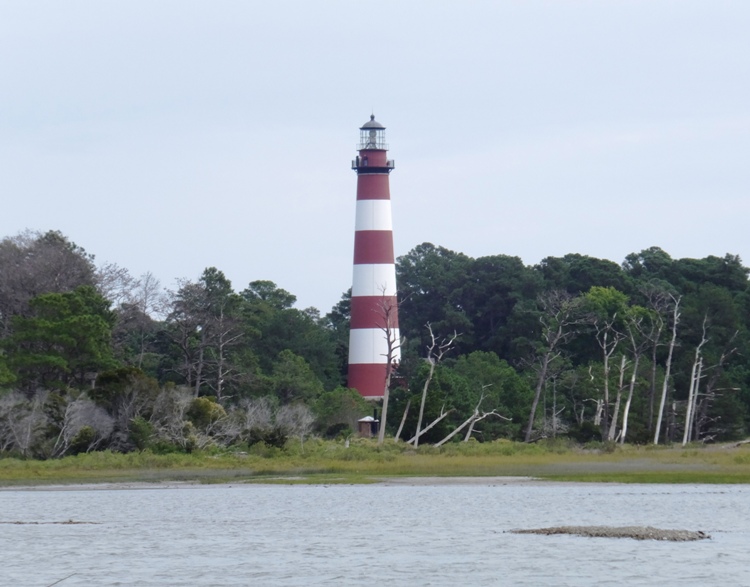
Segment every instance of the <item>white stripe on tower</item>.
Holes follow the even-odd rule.
[[[393,248],[392,221],[388,175],[393,167],[393,162],[388,160],[383,127],[372,118],[361,129],[359,155],[352,165],[358,174],[351,314],[348,384],[366,398],[379,399],[384,394],[389,335],[393,341],[399,341],[396,289],[395,260]],[[392,359],[397,362],[401,359],[397,344],[392,353]]]

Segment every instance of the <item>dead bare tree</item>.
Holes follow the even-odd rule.
[[[411,400],[409,399],[405,407],[400,424],[396,433],[394,437],[394,442],[398,442],[404,427],[406,420],[411,404]]]
[[[211,365],[215,368],[215,376],[207,382],[219,401],[224,399],[226,383],[236,378],[237,371],[228,359],[228,351],[242,339],[244,334],[237,323],[227,311],[226,300],[221,300],[212,324],[214,342]]]
[[[134,287],[137,285],[137,281],[132,277],[127,269],[120,266],[115,263],[105,262],[97,268],[95,275],[97,289],[102,296],[111,302],[116,307],[131,300]]]
[[[708,378],[705,387],[705,391],[701,395],[703,399],[697,404],[693,412],[693,420],[691,436],[690,440],[707,440],[701,437],[703,427],[707,424],[716,422],[718,418],[712,418],[708,416],[708,409],[713,400],[718,396],[720,391],[739,391],[739,388],[717,388],[725,364],[731,356],[737,352],[737,347],[732,346],[740,331],[735,331],[721,355],[719,360],[714,364],[702,370],[711,374]],[[698,402],[698,395],[697,392],[695,401]]]
[[[414,438],[414,446],[418,447],[420,437],[422,433],[421,428],[424,413],[424,409],[429,385],[433,377],[436,366],[451,349],[459,335],[455,331],[451,337],[442,339],[438,341],[433,331],[429,321],[426,325],[430,335],[430,343],[427,348],[427,356],[425,360],[430,364],[429,372],[424,384],[421,399],[416,431]]]
[[[276,425],[287,434],[299,437],[301,449],[304,450],[304,439],[310,432],[315,419],[310,408],[302,404],[294,404],[281,406],[275,416]]]
[[[29,301],[40,294],[47,293],[61,293],[71,291],[82,285],[95,285],[95,266],[91,255],[57,231],[33,232],[28,230],[13,237],[0,239],[0,332],[3,338],[7,336],[13,331],[12,324],[14,316],[28,316],[30,312]]]
[[[271,401],[267,396],[255,399],[245,399],[241,402],[237,411],[241,416],[241,422],[244,430],[249,431],[257,429],[264,430],[270,429],[272,425],[273,413],[273,407]]]
[[[510,422],[512,420],[501,415],[495,410],[488,412],[480,412],[480,408],[484,398],[484,389],[489,386],[483,387],[481,396],[470,417],[468,418],[460,425],[435,445],[435,447],[441,446],[450,440],[462,430],[468,426],[469,428],[466,435],[465,434],[464,442],[468,441],[473,431],[474,425],[478,422],[490,416],[495,416]]]
[[[672,334],[669,346],[668,355],[665,367],[665,373],[662,387],[662,391],[656,426],[654,433],[654,445],[658,444],[668,389],[674,348],[676,344],[677,334],[677,327],[679,323],[680,315],[679,307],[681,300],[681,296],[676,296],[669,294],[672,301]]]
[[[401,341],[399,336],[397,306],[395,297],[386,295],[384,286],[382,298],[379,304],[380,319],[382,320],[381,328],[386,340],[386,368],[380,424],[378,431],[378,445],[382,445],[384,441],[389,401],[391,381],[393,373],[398,364],[399,352],[401,345]]]
[[[621,356],[620,365],[618,371],[618,385],[616,393],[614,406],[607,436],[607,440],[611,441],[615,439],[615,435],[619,416],[619,412],[622,398],[622,394],[624,390],[624,379],[626,370],[629,363],[624,353]]]
[[[452,410],[445,411],[444,407],[445,406],[441,407],[441,412],[439,416],[424,428],[420,431],[418,435],[416,434],[411,438],[407,442],[407,444],[413,444],[416,446],[419,437],[423,435],[431,429],[450,414],[454,411]]]
[[[685,423],[683,434],[682,446],[685,446],[690,440],[696,403],[703,365],[702,347],[708,342],[707,331],[707,324],[708,316],[704,315],[702,326],[702,337],[695,350],[694,359],[691,370],[691,375],[686,408]]]
[[[620,342],[624,339],[624,334],[615,328],[618,315],[615,313],[610,316],[596,318],[593,323],[596,335],[596,340],[602,352],[603,380],[603,397],[602,405],[603,411],[601,424],[602,430],[602,438],[608,440],[613,440],[610,436],[610,381],[609,383],[611,369],[610,360]]]
[[[65,455],[76,440],[80,440],[79,435],[85,427],[92,431],[91,437],[86,439],[85,453],[95,449],[110,436],[114,428],[114,419],[107,414],[105,410],[99,407],[86,397],[81,397],[68,403],[66,407],[58,436],[52,450],[53,456],[58,457]]]
[[[192,391],[189,387],[165,388],[157,396],[150,421],[157,437],[184,447],[187,441],[185,433],[186,415],[193,399]]]
[[[30,457],[35,444],[40,440],[49,422],[49,418],[44,408],[48,394],[44,392],[37,392],[32,399],[28,399],[25,394],[16,391],[0,397],[0,452],[5,452],[11,450],[16,451],[23,457]]]
[[[148,322],[144,318],[152,319],[165,315],[167,301],[163,291],[162,292],[160,281],[150,272],[146,272],[136,282],[132,296],[131,303],[135,305],[140,313],[141,319],[139,323],[138,335],[139,347],[138,360],[137,364],[138,368],[142,367],[147,345]]]
[[[648,430],[653,431],[654,405],[656,394],[657,366],[657,354],[659,347],[663,345],[661,339],[665,326],[665,315],[669,312],[672,301],[669,292],[657,284],[650,283],[641,287],[640,291],[648,301],[648,306],[651,313],[649,331],[643,333],[646,337],[651,349],[651,366],[648,405]]]
[[[274,409],[270,398],[266,397],[246,399],[240,400],[239,405],[230,408],[227,412],[227,417],[222,419],[217,428],[216,433],[223,443],[228,445],[236,441],[249,441],[254,437],[258,439],[272,430]]]
[[[468,441],[474,431],[474,427],[475,423],[479,421],[485,417],[484,415],[482,418],[474,418],[470,423],[466,434],[464,440],[464,442]],[[482,390],[480,395],[480,399],[476,407],[475,406],[474,415],[478,414],[479,408],[484,398],[484,392],[487,388],[491,387],[491,384],[487,384],[482,386]]]
[[[633,364],[628,389],[628,394],[623,413],[623,421],[620,438],[621,444],[624,444],[626,438],[630,411],[636,383],[640,360],[648,343],[654,340],[654,335],[663,327],[663,322],[659,317],[655,317],[653,312],[648,315],[650,316],[648,329],[643,326],[644,317],[641,312],[631,312],[631,314],[626,320],[626,329],[628,338],[630,342],[633,359]]]
[[[537,358],[538,365],[536,386],[525,434],[524,442],[529,442],[532,434],[536,412],[544,386],[548,378],[551,364],[561,355],[562,351],[560,347],[574,337],[576,333],[574,326],[584,322],[579,312],[583,299],[574,297],[562,290],[553,290],[539,296],[538,303],[542,310],[539,320],[542,326],[542,337],[543,347]]]

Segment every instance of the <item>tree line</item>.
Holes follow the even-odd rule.
[[[385,428],[387,435],[417,444],[504,438],[529,441],[563,435],[581,441],[656,443],[724,440],[745,436],[748,416],[750,372],[748,361],[748,271],[737,256],[674,259],[657,247],[629,255],[622,264],[576,254],[547,258],[533,267],[506,255],[472,258],[425,242],[397,260],[402,361],[391,375],[390,400]],[[346,386],[350,296],[347,291],[329,313],[295,308],[296,297],[268,280],[253,281],[239,292],[219,269],[209,266],[198,278],[180,280],[174,290],[164,289],[151,273],[136,277],[115,264],[96,265],[94,257],[57,231],[27,232],[0,241],[0,454],[47,458],[107,448],[113,450],[189,451],[214,446],[280,445],[313,434],[331,437],[351,435],[358,419],[374,409]]]

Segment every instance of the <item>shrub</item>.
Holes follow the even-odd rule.
[[[95,442],[97,436],[97,432],[92,426],[85,425],[80,428],[71,441],[70,446],[68,450],[69,454],[74,455],[87,452]]]
[[[140,415],[131,421],[129,428],[129,437],[131,441],[136,447],[137,449],[142,451],[150,446],[154,433],[153,425]]]
[[[585,420],[582,424],[573,426],[572,425],[567,435],[580,444],[584,444],[601,438],[601,431],[599,427],[596,426],[591,422]]]

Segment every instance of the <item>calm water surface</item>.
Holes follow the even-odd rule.
[[[685,486],[566,484],[530,484],[493,482],[481,485],[264,486],[260,485],[210,486],[108,490],[104,489],[0,491],[0,574],[0,585],[45,587],[61,579],[60,587],[86,586],[395,585],[750,585],[750,486]],[[542,527],[555,525],[639,525],[709,531],[713,539],[686,543],[509,534],[509,529]],[[89,524],[58,524],[71,519]]]

